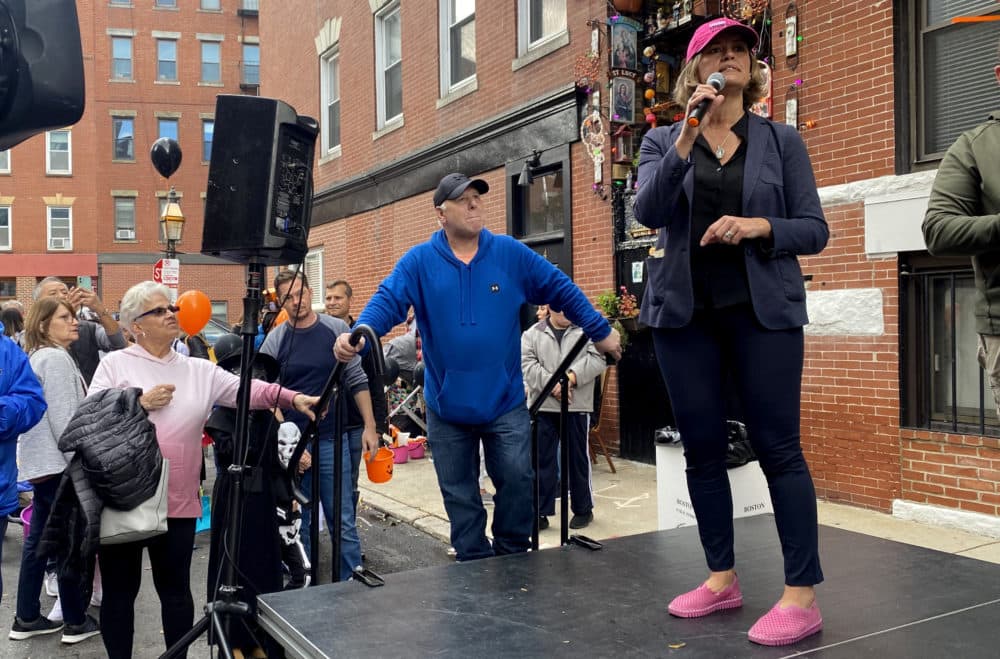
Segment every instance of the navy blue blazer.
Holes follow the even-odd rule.
[[[749,114],[742,201],[743,217],[765,217],[772,226],[772,239],[742,241],[752,303],[758,321],[767,329],[787,329],[807,325],[804,281],[796,255],[817,253],[825,247],[829,234],[818,195],[812,167],[804,144],[795,128]],[[636,219],[647,227],[659,229],[656,254],[646,259],[647,282],[641,306],[640,321],[652,327],[675,328],[684,326],[691,320],[694,302],[689,253],[694,176],[692,158],[680,159],[674,145],[682,124],[675,124],[650,130],[641,144],[634,211]]]

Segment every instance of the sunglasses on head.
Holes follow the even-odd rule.
[[[134,318],[133,323],[147,316],[153,316],[160,317],[164,315],[168,312],[176,314],[179,310],[179,307],[173,305],[169,305],[165,307],[155,307],[140,314]]]

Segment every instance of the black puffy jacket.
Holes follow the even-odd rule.
[[[58,442],[60,450],[76,452],[63,476],[39,546],[39,557],[56,557],[61,574],[75,578],[87,599],[91,590],[94,560],[100,543],[100,517],[104,504],[123,509],[131,509],[154,494],[159,480],[162,460],[153,425],[138,401],[142,392],[139,388],[101,390],[83,400]]]
[[[91,484],[105,505],[125,510],[131,509],[153,496],[159,482],[162,460],[153,424],[139,402],[142,390],[138,388],[101,390],[87,397],[81,404],[59,439],[59,448],[64,452],[77,451]]]

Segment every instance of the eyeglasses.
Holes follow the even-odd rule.
[[[135,322],[146,316],[151,316],[160,317],[164,315],[168,312],[176,314],[179,310],[179,307],[172,305],[164,307],[155,307],[140,314],[134,318],[133,322]]]

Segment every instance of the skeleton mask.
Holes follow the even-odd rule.
[[[293,452],[301,436],[301,432],[294,422],[283,422],[278,429],[278,458],[283,468],[287,468]]]

